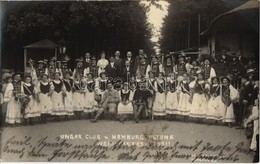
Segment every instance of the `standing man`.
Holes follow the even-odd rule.
[[[147,60],[147,58],[146,54],[145,54],[143,49],[139,49],[139,55],[135,57],[134,68],[135,73],[137,71],[138,67],[140,64],[141,58],[146,58]]]
[[[126,55],[127,57],[126,56],[126,61],[129,61],[130,65],[130,68],[134,71],[135,60],[134,59],[132,56],[132,55],[131,51],[128,51]],[[124,64],[125,64],[125,63],[124,62]]]
[[[88,51],[85,55],[84,64],[83,62],[84,68],[88,68],[91,64],[91,56],[89,52]]]
[[[122,75],[124,79],[124,82],[128,82],[128,79],[130,82],[130,78],[131,80],[134,76],[134,71],[133,66],[132,68],[129,60],[126,60],[125,63],[125,65],[122,72]]]
[[[119,70],[118,71],[118,75],[122,75],[121,74],[123,67],[124,64],[122,59],[120,57],[120,51],[116,51],[115,54],[115,64]]]
[[[102,97],[102,99],[100,103],[99,108],[97,112],[97,114],[93,120],[89,120],[92,122],[97,122],[97,121],[102,113],[108,108],[109,111],[111,115],[111,118],[114,118],[116,116],[117,112],[117,106],[120,101],[119,93],[114,88],[113,90],[113,86],[111,82],[110,81],[107,85],[107,89],[104,93]]]
[[[109,62],[110,63],[106,66],[105,71],[106,72],[108,77],[114,79],[117,77],[119,72],[118,73],[119,69],[118,67],[115,63],[115,58],[112,56],[111,55]],[[111,81],[113,81],[112,79]]]

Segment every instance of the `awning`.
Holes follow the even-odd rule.
[[[255,0],[249,0],[249,1],[240,6],[229,11],[216,17],[210,24],[208,28],[208,29],[201,33],[201,35],[206,35],[213,31],[215,32],[218,31],[222,31],[224,32],[228,31],[237,32],[245,31],[243,32],[249,31],[253,31],[259,33],[259,1]]]
[[[48,39],[44,39],[44,40],[39,41],[31,44],[24,47],[26,49],[38,48],[49,49],[54,49],[59,47],[57,44],[52,41]]]

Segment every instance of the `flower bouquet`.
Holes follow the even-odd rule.
[[[26,106],[29,104],[30,100],[31,100],[29,96],[25,95],[17,95],[18,102],[21,104],[21,114],[24,114]]]

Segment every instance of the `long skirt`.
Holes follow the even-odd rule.
[[[166,98],[166,113],[169,114],[178,114],[178,109],[177,111],[178,104],[177,93],[175,92],[168,92]]]
[[[161,93],[157,92],[155,96],[153,107],[153,115],[156,116],[162,116],[166,115],[166,107],[165,102],[166,98],[165,93]]]
[[[124,105],[123,103],[119,103],[118,108],[118,114],[133,114],[133,106],[131,102],[127,103],[129,104]]]
[[[73,115],[74,114],[73,111],[73,93],[71,92],[66,92],[66,97],[64,99],[64,103],[66,115]]]
[[[222,110],[223,108],[222,112],[223,122],[235,122],[235,118],[234,113],[233,103],[232,103],[227,107],[223,102],[222,104]]]
[[[223,108],[222,110],[223,106],[222,103],[221,96],[216,96],[218,97],[211,97],[209,101],[208,102],[208,110],[206,114],[206,119],[217,120],[221,120],[223,117],[222,112]]]
[[[83,111],[84,109],[84,104],[85,106],[84,99],[84,94],[82,93],[76,92],[75,91],[73,95],[74,103],[74,111]]]
[[[208,105],[208,104],[205,94],[201,94],[195,93],[193,97],[192,104],[190,112],[190,117],[201,118],[205,118],[206,116]]]
[[[93,96],[95,96],[94,92],[86,92],[84,98],[85,105],[84,106],[84,112],[87,113],[93,112],[94,108],[93,110],[95,103],[96,105],[95,97]]]
[[[4,120],[8,123],[12,124],[17,123],[21,123],[21,106],[19,102],[14,100],[16,99],[13,96],[10,101],[9,101],[7,105],[6,120]]]
[[[64,103],[63,98],[62,92],[57,93],[57,92],[54,91],[52,94],[52,98],[53,110],[52,115],[66,115]]]
[[[25,109],[25,113],[24,117],[27,118],[39,117],[41,115],[41,111],[35,99],[31,96],[29,96],[30,98],[30,100],[28,104]]]
[[[254,129],[253,135],[250,146],[250,149],[255,151],[257,147],[256,136],[258,133],[259,135],[259,119],[255,120],[254,121],[254,127],[253,131]]]
[[[191,103],[189,101],[190,96],[186,93],[181,92],[180,95],[180,97],[177,109],[178,111],[178,113],[179,115],[188,116],[191,108]]]
[[[51,114],[52,112],[52,104],[51,97],[46,94],[40,93],[39,95],[39,99],[40,101],[38,105],[40,109],[42,115],[43,114]]]

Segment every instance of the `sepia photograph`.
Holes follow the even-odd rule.
[[[0,1],[0,27],[0,78],[0,162],[69,162],[158,163],[259,163],[259,11],[260,1],[255,0],[117,0],[43,1]]]

